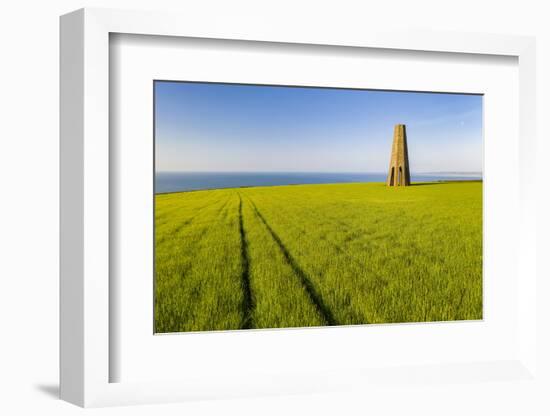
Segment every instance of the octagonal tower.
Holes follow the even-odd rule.
[[[407,143],[406,126],[403,124],[397,124],[394,128],[393,142],[388,175],[386,184],[389,186],[410,186],[410,175]]]

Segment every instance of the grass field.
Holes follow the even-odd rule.
[[[280,186],[199,191],[156,195],[155,208],[156,243],[155,250],[155,332],[172,332],[263,328],[482,319],[482,182],[449,182],[424,184],[400,188],[390,188],[378,183]]]

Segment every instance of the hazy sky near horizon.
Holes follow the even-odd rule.
[[[482,172],[482,96],[474,95],[289,87],[155,81],[155,147],[156,171],[282,172],[384,172],[388,169],[394,124],[406,124],[411,172]]]

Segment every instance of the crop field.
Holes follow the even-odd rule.
[[[448,182],[418,184],[409,187],[389,188],[380,183],[305,185],[241,188],[160,194],[155,196],[155,332],[173,332],[412,322],[482,319],[482,182]]]

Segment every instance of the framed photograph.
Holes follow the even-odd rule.
[[[61,17],[61,397],[82,407],[280,394],[392,388],[423,382],[428,390],[439,383],[536,382],[535,227],[532,178],[535,106],[534,39],[522,37],[467,34],[385,33],[365,30],[352,34],[327,30],[306,32],[247,21],[204,25],[185,15],[86,9]]]

